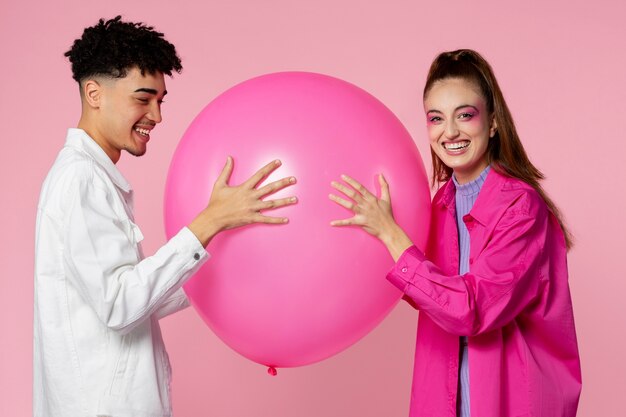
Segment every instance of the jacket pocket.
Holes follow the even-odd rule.
[[[110,395],[117,396],[121,395],[125,392],[128,385],[129,375],[130,358],[131,354],[133,337],[132,332],[121,337],[120,342],[118,355],[113,372],[110,390]]]
[[[131,229],[131,234],[133,241],[133,242],[138,244],[142,241],[144,240],[144,236],[141,231],[138,225],[129,220],[129,222]]]
[[[138,262],[144,258],[141,243],[144,239],[144,235],[138,225],[128,218],[123,221],[124,225],[124,229],[129,241],[135,249]]]

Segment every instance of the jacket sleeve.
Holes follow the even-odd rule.
[[[190,230],[184,227],[152,256],[142,259],[138,244],[141,239],[139,230],[128,218],[120,217],[114,208],[120,197],[95,178],[88,180],[82,179],[74,181],[68,193],[66,227],[63,252],[66,275],[106,326],[122,333],[128,332],[164,305],[183,284],[208,259],[208,254]]]
[[[469,272],[463,275],[447,276],[415,246],[407,249],[387,276],[388,280],[405,293],[415,306],[446,331],[455,335],[474,336],[501,327],[512,321],[517,315],[536,299],[544,285],[546,262],[544,248],[550,220],[547,209],[542,201],[526,201],[524,210],[514,206],[507,211],[499,221],[488,244],[479,256],[473,260]]]
[[[189,301],[185,293],[182,288],[180,288],[160,305],[156,311],[155,310],[154,316],[159,320],[169,315],[173,314],[190,306]]]

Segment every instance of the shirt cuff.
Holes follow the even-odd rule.
[[[405,293],[409,284],[413,285],[415,280],[417,267],[418,268],[426,259],[425,255],[414,245],[404,251],[394,266],[386,276],[387,280],[400,290]]]
[[[171,238],[170,243],[171,241],[178,253],[189,254],[195,262],[203,262],[207,260],[211,257],[210,253],[205,249],[194,234],[187,227],[183,227],[178,234]]]

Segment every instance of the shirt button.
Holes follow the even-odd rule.
[[[402,273],[406,273],[408,270],[408,268],[407,267],[403,267],[401,270]]]
[[[193,256],[195,260],[199,260],[200,259],[200,255],[197,253],[195,253],[194,256]]]
[[[469,263],[472,264],[473,264],[473,260],[474,262],[473,258],[470,258]]]

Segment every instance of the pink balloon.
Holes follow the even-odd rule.
[[[329,200],[330,182],[347,173],[372,190],[378,190],[377,173],[383,173],[390,184],[394,213],[398,222],[420,247],[424,247],[428,226],[430,195],[426,174],[418,151],[409,134],[395,115],[378,100],[360,88],[339,79],[314,73],[288,72],[265,75],[246,81],[226,91],[206,106],[189,127],[177,148],[169,170],[165,201],[165,222],[168,236],[172,236],[195,217],[208,203],[213,184],[230,154],[236,163],[230,184],[240,184],[267,162],[278,158],[284,163],[268,180],[294,175],[299,182],[273,197],[297,195],[299,203],[265,214],[289,217],[290,223],[281,226],[254,225],[221,233],[208,246],[213,256],[184,287],[194,306],[208,326],[229,346],[247,358],[270,367],[295,367],[319,361],[343,350],[371,331],[394,307],[402,294],[384,278],[394,262],[382,243],[359,228],[336,228],[329,225],[330,220],[351,217],[349,212]]]

